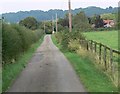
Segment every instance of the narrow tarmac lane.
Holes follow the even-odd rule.
[[[79,80],[79,79],[76,74],[68,60],[65,57],[53,43],[50,35],[46,35],[44,38],[44,40],[40,47],[39,47],[30,61],[26,67],[21,73],[18,78],[14,81],[13,85],[9,88],[8,92],[85,92],[85,90],[83,87],[83,86]]]

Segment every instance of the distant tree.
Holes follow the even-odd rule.
[[[104,26],[104,24],[103,20],[100,15],[97,15],[95,21],[95,28],[99,28]]]
[[[63,25],[58,24],[58,31],[61,31],[65,29],[66,27],[61,26]]]
[[[52,34],[52,21],[49,21],[45,22],[45,33],[50,34]]]
[[[111,6],[109,6],[110,11],[112,9],[114,8]]]
[[[66,13],[64,18],[60,18],[58,22],[58,24],[59,24],[64,27],[69,27],[69,22],[68,13],[67,15]]]
[[[96,16],[96,15],[93,16],[88,18],[89,22],[89,24],[92,24],[90,25],[95,24]]]
[[[28,17],[24,19],[19,22],[19,24],[26,27],[26,28],[34,30],[37,29],[38,25],[38,24],[37,20],[33,17]]]
[[[116,16],[114,12],[114,14],[112,13],[104,13],[106,14],[102,14],[101,17],[102,19],[107,20],[116,20],[116,17],[114,16]]]
[[[93,23],[92,22],[91,18],[89,16],[88,18],[89,24]]]
[[[81,12],[79,13],[73,17],[73,25],[74,29],[81,30],[86,30],[90,28],[90,23],[89,25],[90,20],[88,20],[88,19],[84,12]]]
[[[95,24],[95,28],[99,28],[104,26],[104,24],[103,20],[100,15],[94,15],[93,17],[89,18],[90,22],[89,20],[90,24]]]
[[[69,20],[70,19],[66,18],[61,19],[63,18],[59,19],[58,24],[59,24],[64,27],[67,27],[65,26],[69,27]]]

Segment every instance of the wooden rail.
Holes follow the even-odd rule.
[[[82,48],[88,51],[92,51],[91,52],[96,54],[97,57],[98,55],[99,64],[103,64],[105,71],[108,71],[108,69],[110,73],[111,71],[111,76],[112,80],[114,80],[116,76],[117,75],[115,75],[117,71],[118,73],[118,65],[117,65],[119,60],[120,58],[119,59],[120,51],[113,49],[101,43],[95,42],[97,41],[89,40],[80,40],[80,44]],[[116,62],[117,64],[115,64]]]

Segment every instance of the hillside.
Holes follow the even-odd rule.
[[[33,16],[34,17],[39,21],[47,20],[51,20],[52,16],[55,16],[56,13],[58,13],[58,17],[60,18],[64,17],[64,15],[69,11],[65,10],[60,10],[56,9],[52,10],[52,9],[48,11],[37,10],[25,11],[21,11],[14,13],[15,12],[11,13],[6,13],[2,14],[5,19],[7,22],[16,23],[20,21],[20,20],[29,16]],[[75,14],[81,12],[79,11],[83,11],[85,12],[87,16],[91,16],[95,14],[111,13],[113,13],[117,12],[117,10],[119,8],[114,8],[110,7],[105,9],[103,9],[99,7],[96,7],[92,6],[90,7],[84,8],[80,8],[72,10],[72,13]]]

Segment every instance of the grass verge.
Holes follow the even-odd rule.
[[[90,92],[113,92],[117,91],[117,87],[115,87],[107,76],[99,69],[95,66],[89,58],[85,58],[81,57],[75,53],[74,53],[67,51],[63,51],[65,50],[61,49],[61,45],[57,43],[56,39],[55,38],[53,34],[52,37],[53,42],[63,53],[71,63],[79,77],[80,77],[80,79],[84,85],[87,91]]]
[[[36,43],[31,46],[32,47],[28,49],[15,63],[10,64],[6,64],[2,70],[2,92],[5,92],[16,78],[25,67],[28,62],[31,58],[38,47],[39,47],[43,40],[44,36],[42,36],[42,38]]]

